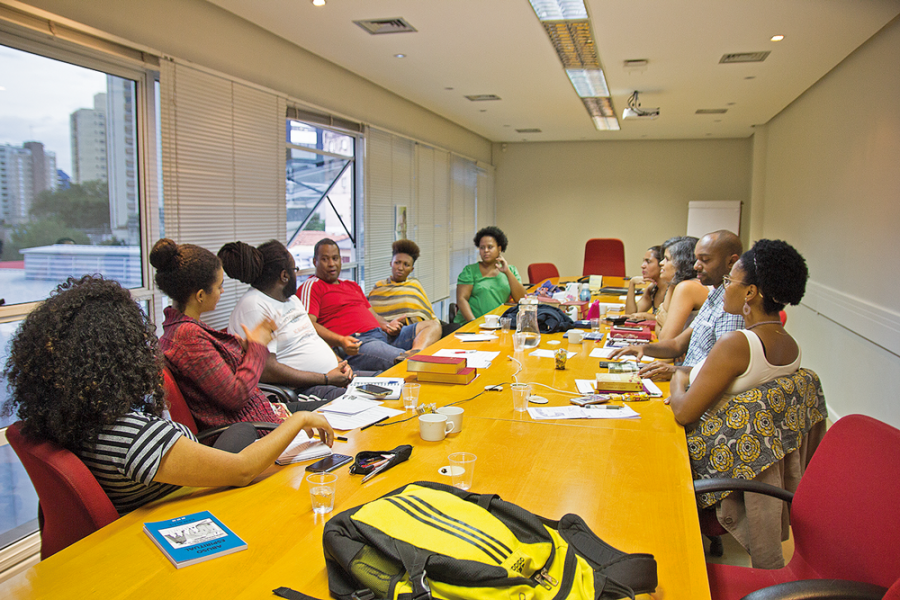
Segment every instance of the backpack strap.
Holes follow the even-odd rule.
[[[399,541],[395,543],[395,548],[400,559],[409,576],[409,581],[412,588],[412,600],[432,600],[431,592],[425,578],[427,574],[425,570],[427,559],[430,553],[421,550],[409,544]]]
[[[283,586],[273,590],[273,593],[278,596],[290,600],[319,600],[316,598],[308,595]]]

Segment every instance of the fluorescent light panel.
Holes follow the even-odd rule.
[[[529,0],[540,21],[577,20],[583,20],[588,18],[587,12],[583,0]]]
[[[567,69],[566,72],[579,97],[586,98],[607,97],[610,95],[603,71],[599,69]]]

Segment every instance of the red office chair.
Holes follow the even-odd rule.
[[[588,240],[585,246],[583,276],[594,275],[603,275],[625,277],[624,244],[620,239],[608,238],[594,238]]]
[[[559,272],[553,263],[532,263],[527,267],[528,275],[528,281],[532,284],[538,284],[549,278],[559,278]]]
[[[793,598],[819,598],[806,590],[846,591],[846,595],[831,595],[827,598],[882,598],[888,587],[894,585],[900,575],[900,554],[897,550],[897,536],[900,531],[900,513],[891,502],[900,496],[900,430],[867,416],[851,415],[838,420],[825,435],[812,458],[792,500],[791,523],[795,544],[794,554],[786,568],[772,570],[756,569],[707,563],[712,599],[719,600]],[[717,487],[715,479],[695,482],[698,492],[730,488],[763,492],[764,486],[753,481],[729,480],[733,485]],[[790,493],[774,488],[781,495]],[[789,595],[776,595],[781,590]]]
[[[41,558],[45,559],[93,532],[118,519],[119,515],[112,503],[93,475],[76,455],[52,442],[43,440],[36,440],[23,435],[18,421],[7,428],[6,436],[25,468],[39,497],[39,521],[41,529]]]

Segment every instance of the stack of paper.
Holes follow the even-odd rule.
[[[341,399],[347,402],[337,405],[338,410],[330,409],[338,400],[323,407],[319,410],[334,429],[339,430],[349,430],[365,426],[390,417],[404,413],[402,411],[382,406],[378,403],[373,404],[369,401],[358,399],[349,399],[345,396]]]
[[[538,407],[528,408],[529,415],[536,420],[577,419],[627,419],[640,418],[639,414],[628,406],[617,405],[582,406]]]

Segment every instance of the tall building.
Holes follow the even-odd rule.
[[[139,242],[138,229],[137,181],[134,88],[132,81],[107,74],[106,115],[106,153],[110,203],[110,226],[115,236],[135,244]]]
[[[56,167],[56,157],[54,152],[45,151],[42,142],[25,142],[22,147],[7,145],[0,146],[0,221],[6,225],[16,225],[28,222],[32,204],[35,196],[45,190],[55,191],[58,186]]]
[[[85,108],[74,111],[70,116],[70,128],[72,152],[72,176],[74,183],[80,184],[85,182],[98,180],[103,181],[108,181],[107,150],[107,94],[99,93],[94,96],[94,109]]]

